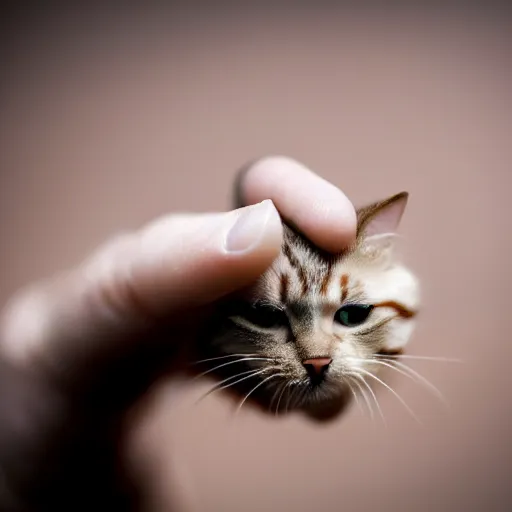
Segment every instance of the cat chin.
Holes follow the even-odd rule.
[[[308,418],[317,422],[329,422],[336,419],[345,412],[352,401],[352,396],[346,388],[329,397],[321,398],[315,398],[310,401],[305,403],[301,408],[301,410],[306,416]]]
[[[319,423],[326,423],[334,421],[344,413],[351,400],[348,395],[344,395],[344,396],[335,400],[332,400],[326,403],[319,403],[307,408],[303,411],[307,418]]]

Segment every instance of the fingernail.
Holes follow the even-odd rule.
[[[233,225],[227,234],[225,241],[225,250],[232,253],[238,253],[250,250],[253,246],[257,245],[264,233],[270,216],[274,207],[271,200],[266,200],[258,204],[241,209],[238,217]]]

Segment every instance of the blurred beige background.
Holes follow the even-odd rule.
[[[195,4],[195,8],[158,10],[148,6],[139,12],[95,11],[20,18],[4,38],[0,124],[0,300],[3,304],[16,287],[76,262],[107,237],[169,211],[228,209],[235,169],[255,156],[277,153],[294,156],[340,187],[358,204],[406,189],[412,194],[403,225],[407,259],[423,281],[425,308],[410,350],[413,354],[463,358],[464,364],[424,362],[411,365],[441,389],[452,406],[448,411],[421,386],[396,375],[391,382],[423,421],[419,427],[388,391],[378,393],[389,426],[351,409],[340,421],[321,427],[295,417],[275,421],[248,410],[234,421],[222,395],[192,405],[206,384],[175,391],[161,389],[145,422],[138,426],[138,454],[153,461],[150,479],[156,502],[165,511],[174,491],[169,477],[176,466],[193,510],[208,512],[257,511],[500,511],[512,510],[512,433],[510,303],[510,198],[512,151],[512,38],[510,19],[484,8],[473,11],[358,11],[323,7],[215,9]]]

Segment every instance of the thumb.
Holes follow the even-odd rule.
[[[123,236],[101,248],[79,267],[20,293],[6,308],[0,330],[0,353],[12,362],[23,365],[38,364],[42,361],[67,368],[93,360],[102,352],[125,347],[125,340],[159,326],[159,322],[189,309],[206,304],[249,284],[265,271],[279,253],[282,235],[280,216],[270,200],[258,204],[226,213],[179,215],[168,216],[154,222],[137,232]]]

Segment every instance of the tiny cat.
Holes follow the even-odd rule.
[[[354,245],[342,253],[335,255],[325,253],[291,227],[283,223],[284,232],[281,254],[254,285],[231,296],[220,304],[207,327],[200,349],[204,372],[222,379],[212,390],[225,389],[234,390],[241,398],[240,406],[248,399],[275,414],[298,410],[320,420],[336,417],[350,400],[361,395],[367,401],[372,381],[382,382],[376,375],[378,370],[393,364],[393,358],[402,352],[411,335],[419,305],[419,286],[414,274],[396,260],[394,249],[397,229],[408,200],[408,193],[404,192],[357,210],[357,236]]]

